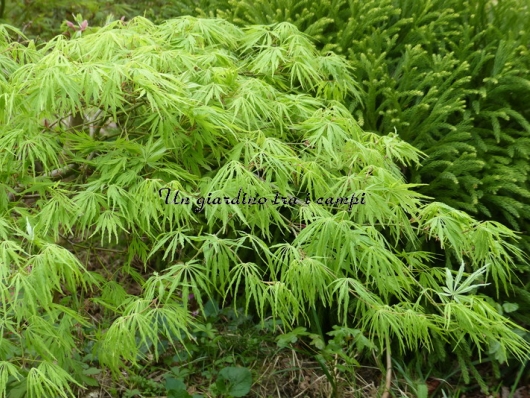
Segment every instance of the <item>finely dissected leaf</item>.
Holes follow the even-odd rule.
[[[0,392],[0,396],[3,398],[7,397],[7,382],[9,377],[12,377],[17,380],[20,380],[21,376],[16,366],[6,361],[2,361],[0,364],[0,385],[1,387]]]
[[[58,395],[65,398],[74,394],[73,393],[68,383],[71,383],[79,385],[68,373],[57,365],[50,362],[43,361],[38,366],[31,369],[27,377],[28,396],[30,397],[53,396]]]

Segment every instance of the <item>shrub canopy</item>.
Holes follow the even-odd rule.
[[[527,232],[530,226],[530,192],[528,180],[530,152],[530,111],[527,105],[530,100],[530,31],[527,26],[530,15],[530,2],[526,0],[473,0],[464,2],[459,0],[329,0],[325,1],[297,0],[177,0],[168,9],[176,15],[220,16],[240,25],[290,22],[317,40],[320,48],[332,50],[347,57],[354,68],[355,79],[359,82],[363,107],[352,107],[365,130],[388,134],[397,129],[400,137],[426,154],[421,167],[406,170],[407,182],[425,184],[418,191],[483,220],[495,220],[524,233],[521,245],[527,252],[530,248]]]
[[[447,359],[446,350],[454,350],[464,366],[475,353],[488,353],[503,362],[509,354],[524,359],[529,349],[518,329],[480,289],[489,282],[497,289],[507,289],[515,263],[523,260],[512,231],[497,222],[481,222],[445,204],[429,201],[403,180],[402,168],[418,166],[422,154],[394,134],[383,136],[364,131],[343,103],[356,104],[358,89],[346,60],[330,51],[322,53],[290,23],[239,28],[224,20],[183,17],[156,25],[144,18],[113,22],[100,29],[88,29],[69,39],[59,35],[42,47],[13,40],[22,34],[2,25],[0,37],[0,262],[1,323],[0,348],[0,380],[24,377],[30,396],[66,395],[67,383],[81,380],[81,359],[77,353],[82,340],[94,340],[93,357],[117,373],[121,367],[137,363],[145,346],[158,358],[158,342],[164,338],[176,345],[199,320],[191,317],[187,309],[188,294],[193,293],[202,311],[207,299],[226,300],[264,319],[270,314],[287,326],[308,322],[312,311],[331,307],[334,323],[359,330],[367,341],[355,349],[393,350],[397,356],[420,348],[433,353],[425,360],[431,363]],[[115,267],[94,267],[88,255],[105,251],[123,251]],[[87,302],[113,314],[108,325],[89,316]],[[239,194],[267,199],[267,203],[254,205],[225,203]],[[142,291],[138,294],[124,290],[123,278],[136,280]],[[443,257],[422,249],[424,241],[438,247]]]

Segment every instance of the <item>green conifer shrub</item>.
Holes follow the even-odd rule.
[[[478,355],[502,362],[509,356],[524,360],[530,351],[522,330],[497,309],[495,300],[482,292],[487,283],[499,292],[509,289],[513,270],[524,258],[515,244],[516,234],[496,221],[481,222],[441,202],[430,202],[405,181],[401,170],[419,165],[422,154],[395,134],[381,135],[364,131],[343,103],[356,103],[359,91],[346,60],[331,52],[318,52],[310,40],[289,23],[241,28],[223,20],[183,17],[157,25],[144,18],[113,22],[102,28],[85,30],[69,38],[59,36],[42,46],[20,40],[24,34],[2,24],[0,31],[0,254],[0,394],[5,394],[17,382],[29,397],[68,396],[73,385],[83,383],[81,345],[91,342],[91,359],[120,377],[122,368],[130,370],[149,355],[158,360],[161,340],[178,347],[200,321],[188,312],[189,294],[193,294],[201,314],[209,298],[245,309],[262,321],[270,315],[287,327],[318,324],[321,312],[329,311],[331,323],[356,330],[368,343],[350,347],[352,356],[372,351],[397,358],[412,355],[426,367],[459,363],[466,377],[480,377],[471,363]],[[92,250],[119,252],[118,264],[95,265],[87,260]],[[258,204],[231,203],[239,194],[254,198]],[[137,282],[141,293],[126,291],[125,280]],[[88,307],[99,307],[104,319],[91,316]],[[421,249],[424,241],[432,244],[441,255]]]

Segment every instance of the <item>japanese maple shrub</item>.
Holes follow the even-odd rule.
[[[150,355],[157,359],[162,338],[176,345],[201,318],[193,318],[186,307],[192,293],[201,313],[208,298],[243,307],[263,320],[271,315],[288,326],[309,324],[322,309],[331,309],[334,324],[357,329],[368,343],[363,347],[398,357],[419,350],[432,353],[425,360],[431,364],[447,360],[453,350],[464,368],[475,354],[489,353],[502,361],[509,354],[524,360],[530,350],[517,327],[497,310],[494,300],[480,292],[486,283],[500,290],[508,290],[514,265],[522,261],[512,230],[495,222],[481,222],[445,204],[429,201],[405,182],[401,168],[418,166],[421,154],[394,134],[383,136],[364,131],[343,103],[354,103],[359,94],[346,61],[335,53],[319,53],[309,39],[289,23],[239,28],[225,21],[182,17],[157,25],[141,17],[126,23],[116,21],[100,29],[90,28],[69,38],[59,35],[42,47],[21,40],[22,34],[2,26],[0,38],[0,289],[0,390],[3,394],[17,379],[32,397],[67,395],[72,384],[83,384],[80,343],[93,340],[92,357],[116,374]],[[83,252],[70,250],[71,246],[125,251],[115,268],[84,263]],[[445,250],[444,259],[420,249],[423,240]],[[111,314],[105,322],[88,314],[89,305]],[[141,288],[140,293],[126,290],[124,280],[135,280]],[[233,201],[239,194],[255,200],[254,204]],[[157,267],[149,273],[137,264]]]

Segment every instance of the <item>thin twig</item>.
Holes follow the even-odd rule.
[[[45,177],[54,178],[58,178],[63,176],[72,170],[76,165],[74,164],[69,164],[61,168],[53,170],[48,173],[45,173],[38,177],[47,178]]]
[[[58,235],[69,243],[77,247],[79,247],[88,250],[103,251],[122,254],[126,252],[128,250],[122,250],[112,249],[100,247],[92,247],[94,246],[89,247],[72,241],[65,236],[61,234]]]
[[[392,362],[391,358],[390,341],[388,334],[386,337],[386,375],[385,390],[382,396],[382,398],[388,398],[390,394],[390,390],[392,378]]]

